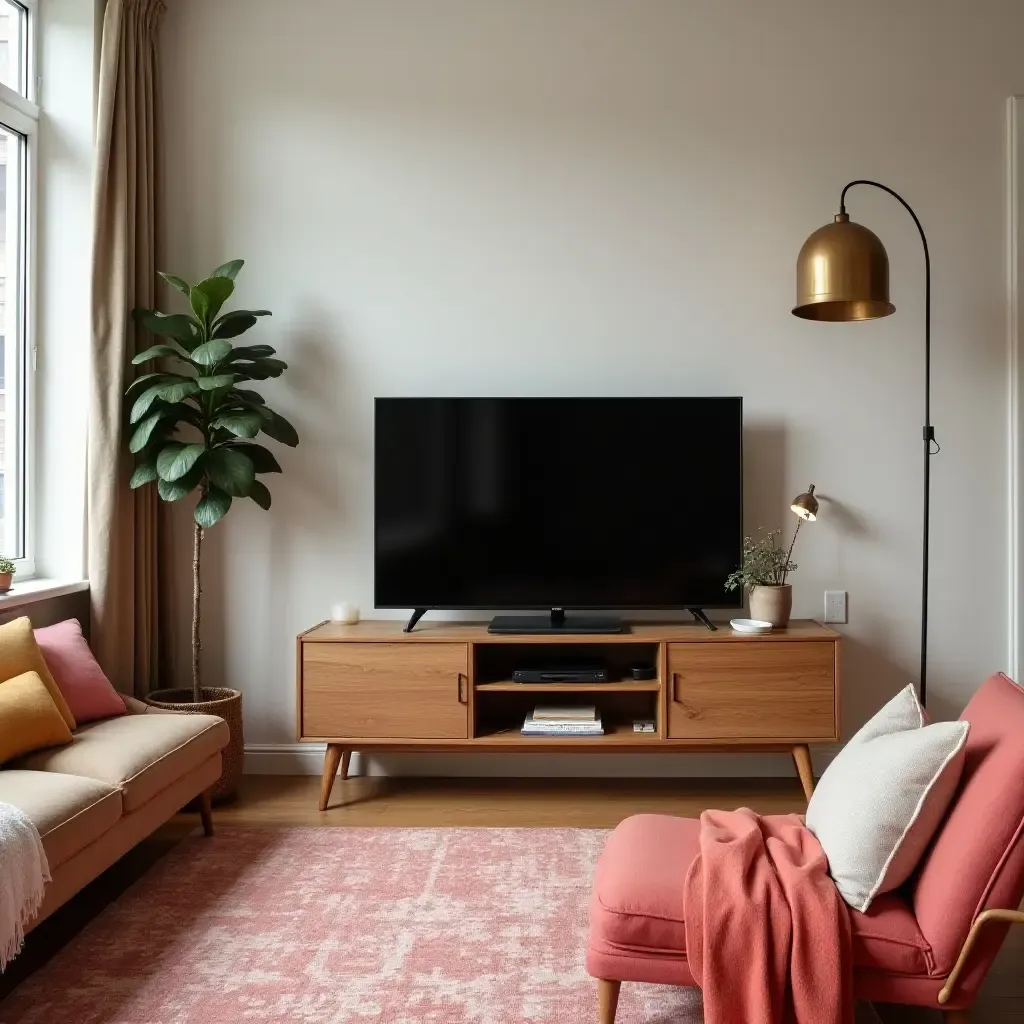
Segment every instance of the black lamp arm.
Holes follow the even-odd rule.
[[[931,420],[931,261],[927,238],[920,220],[911,206],[898,192],[879,182],[867,179],[857,179],[846,184],[842,190],[840,204],[840,214],[846,214],[845,202],[847,191],[857,185],[869,185],[888,193],[906,209],[917,228],[923,246],[925,267],[925,422],[922,432],[924,447],[924,495],[923,508],[921,645],[920,658],[920,697],[922,705],[926,704],[927,687],[926,674],[928,623],[930,504],[930,457],[939,450]]]

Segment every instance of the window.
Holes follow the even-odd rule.
[[[39,111],[34,102],[31,40],[34,27],[34,4],[0,0],[0,553],[14,559],[23,578],[34,570],[31,543],[30,415],[34,324],[31,303],[34,209],[33,168]]]

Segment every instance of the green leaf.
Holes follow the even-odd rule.
[[[212,391],[221,388],[230,388],[233,384],[235,380],[234,374],[223,374],[206,377],[198,377],[196,382],[201,390],[208,391]]]
[[[221,340],[212,340],[198,346],[191,354],[191,360],[196,364],[205,368],[213,367],[223,360],[232,352],[233,348],[228,342]]]
[[[191,348],[199,337],[201,332],[200,325],[192,318],[183,314],[165,314],[155,311],[143,309],[135,309],[133,313],[134,320],[153,334],[178,340]]]
[[[236,388],[228,394],[228,399],[238,399],[247,404],[252,405],[261,406],[265,405],[265,401],[259,393],[251,390]]]
[[[197,466],[189,474],[175,481],[170,481],[160,478],[157,482],[159,496],[165,501],[174,502],[186,497],[194,491],[203,480],[203,471],[201,466]]]
[[[149,415],[138,424],[129,441],[129,450],[133,453],[137,453],[146,445],[157,426],[166,415],[163,409]]]
[[[197,504],[194,514],[195,522],[203,528],[210,528],[226,515],[231,506],[232,498],[215,487],[211,487],[207,495]]]
[[[174,379],[183,379],[179,375],[166,373],[158,371],[143,374],[135,378],[128,386],[126,390],[126,397],[139,386],[144,383],[149,382],[150,387],[159,379],[167,381]]]
[[[211,278],[226,278],[233,281],[237,276],[244,265],[244,260],[240,259],[236,259],[222,265],[212,272]]]
[[[238,373],[251,380],[263,380],[280,376],[287,367],[287,363],[278,359],[261,358],[250,362],[240,361],[232,364],[233,369]]]
[[[258,413],[249,411],[241,412],[227,412],[217,417],[210,425],[215,429],[224,429],[236,436],[248,438],[255,437],[261,428],[266,429],[262,418]]]
[[[233,443],[228,450],[243,453],[252,463],[256,474],[267,473],[281,473],[282,469],[276,458],[270,450],[261,445],[253,443]]]
[[[260,344],[262,345],[244,346],[238,346],[234,348],[231,358],[231,362],[242,359],[249,360],[254,360],[271,356],[275,354],[276,350],[270,345]]]
[[[298,445],[299,439],[297,432],[292,424],[282,416],[269,409],[263,409],[264,414],[262,418],[262,429],[264,433],[287,446],[294,447]]]
[[[206,323],[212,322],[217,316],[224,304],[234,291],[233,279],[225,276],[213,276],[199,283],[195,288],[206,296],[208,300],[206,310],[203,318]]]
[[[248,497],[252,498],[263,510],[270,510],[272,500],[270,491],[261,481],[254,481]]]
[[[174,275],[162,272],[158,272],[159,276],[179,291],[188,296],[190,292],[190,285],[181,278]]]
[[[166,383],[160,382],[146,389],[135,401],[130,412],[129,418],[129,422],[133,424],[137,423],[150,409],[154,402],[159,398],[161,393]]]
[[[156,460],[156,469],[159,476],[162,480],[173,482],[181,479],[191,472],[206,451],[205,443],[194,443],[170,442],[159,453]]]
[[[189,298],[191,307],[197,318],[204,324],[207,322],[207,316],[210,306],[210,298],[206,293],[196,286],[190,287]]]
[[[190,378],[184,378],[177,381],[162,385],[159,394],[160,399],[171,404],[180,403],[183,399],[197,394],[199,390],[196,381]]]
[[[256,318],[248,315],[238,316],[232,314],[222,319],[213,329],[211,336],[218,339],[234,338],[244,333],[256,324]]]
[[[179,345],[158,344],[140,353],[133,358],[132,362],[136,365],[158,358],[176,358],[189,360],[189,353]]]
[[[205,470],[213,484],[226,494],[236,496],[248,496],[255,481],[254,463],[247,455],[230,447],[212,449],[205,461]]]
[[[156,467],[153,461],[146,461],[138,464],[135,468],[130,479],[130,488],[135,489],[158,478]]]
[[[232,338],[244,333],[256,324],[256,318],[263,316],[269,316],[273,314],[268,310],[236,310],[224,315],[214,324],[211,336],[219,338]]]

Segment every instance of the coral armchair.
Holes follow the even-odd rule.
[[[1024,924],[1024,914],[1017,909],[1024,894],[1024,689],[1000,673],[985,681],[961,716],[971,723],[964,771],[956,798],[940,830],[906,889],[878,897],[866,914],[850,909],[856,994],[861,999],[943,1008],[949,1021],[963,1022],[1011,924]],[[694,985],[686,960],[685,928],[681,910],[685,873],[698,849],[699,824],[695,820],[642,814],[625,820],[612,834],[596,870],[586,968],[599,982],[600,1024],[613,1024],[621,981]]]

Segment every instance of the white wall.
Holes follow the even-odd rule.
[[[934,263],[934,419],[943,453],[934,460],[934,546],[930,705],[937,716],[955,715],[987,672],[1004,667],[1007,647],[1007,450],[1004,150],[1005,97],[1024,90],[1024,7],[1010,0],[826,3],[797,0],[697,3],[597,0],[304,0],[175,0],[163,36],[169,270],[195,278],[229,257],[247,258],[238,299],[276,312],[253,336],[277,345],[293,369],[265,392],[299,427],[301,446],[285,454],[269,515],[246,503],[210,536],[205,641],[208,679],[244,689],[249,742],[287,745],[294,737],[294,637],[343,596],[372,608],[372,400],[375,395],[743,395],[747,407],[747,526],[782,522],[789,498],[814,481],[825,501],[822,519],[799,538],[796,613],[819,616],[826,586],[850,591],[843,694],[847,733],[917,671],[923,269],[914,226],[892,199],[865,189],[850,194],[850,213],[882,235],[892,260],[895,317],[857,325],[819,325],[792,318],[795,256],[805,236],[835,213],[842,184],[854,177],[880,178],[909,197],[929,231]],[[181,532],[180,662],[186,665],[187,536]],[[701,771],[709,762],[634,763],[629,770]],[[666,455],[684,468],[689,438],[665,437]],[[733,758],[725,770],[776,770],[782,762]],[[522,770],[522,762],[479,762],[471,770]],[[571,770],[617,770],[574,759]]]

